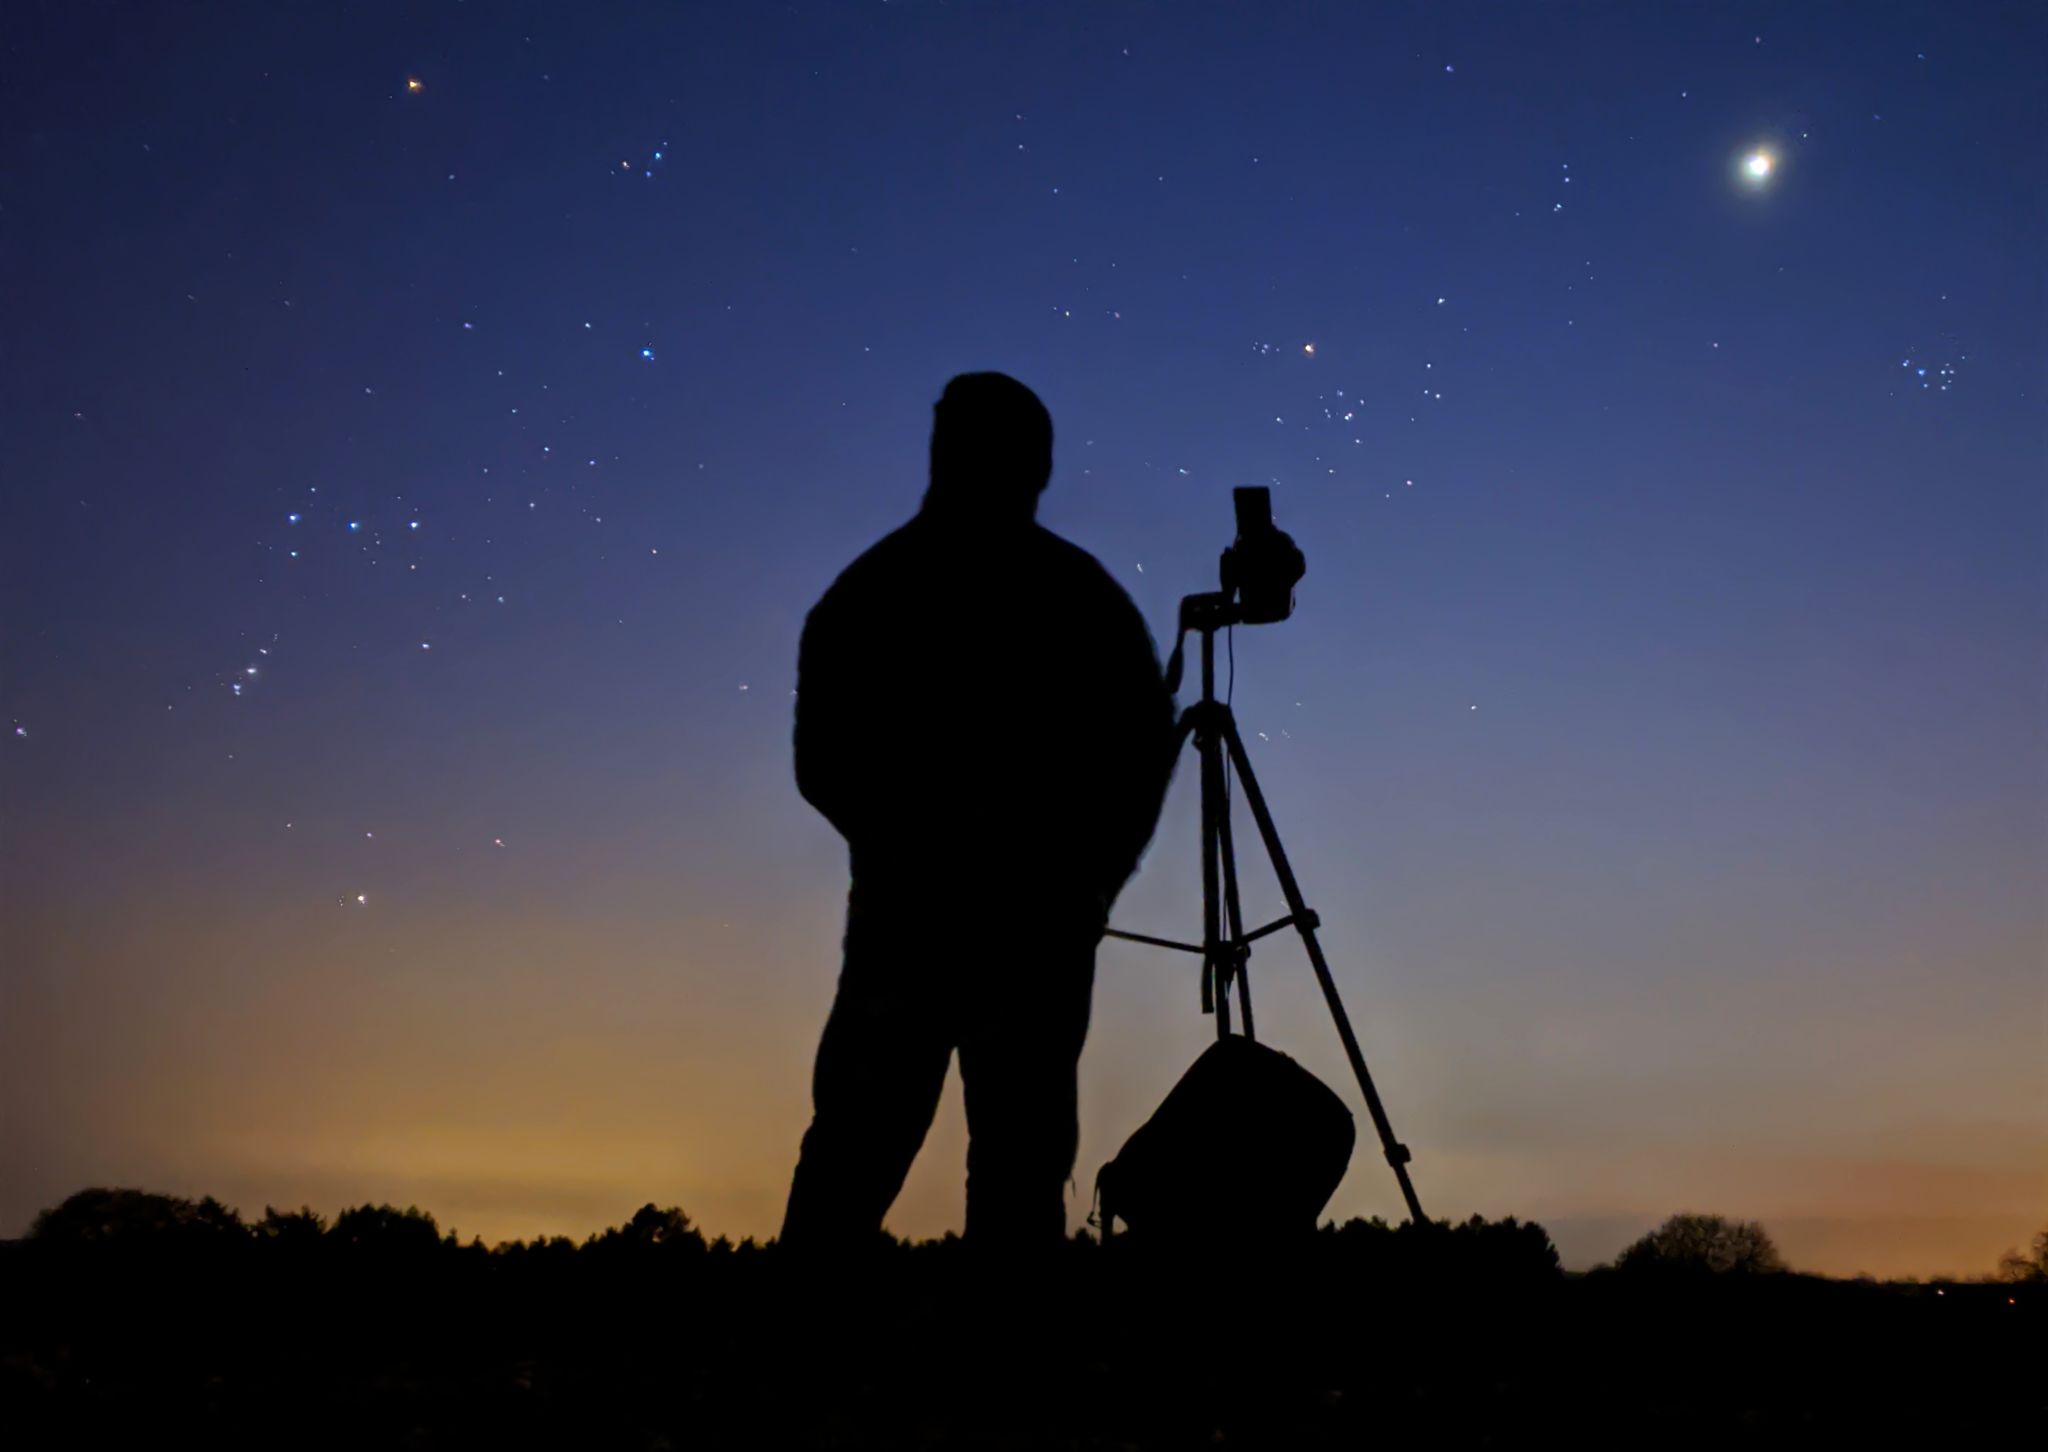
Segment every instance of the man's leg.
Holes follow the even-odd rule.
[[[1078,1138],[1077,1069],[1088,1026],[1093,981],[1095,940],[1057,942],[991,965],[961,1035],[961,1066],[969,1131],[966,1240],[988,1250],[1042,1250],[1063,1241],[1066,1233],[1065,1186],[1071,1174]]]
[[[944,1007],[929,989],[933,980],[919,943],[849,923],[844,968],[818,1051],[813,1078],[814,1118],[803,1139],[780,1238],[784,1246],[826,1249],[856,1248],[874,1239],[925,1137],[940,1097],[952,1051]]]

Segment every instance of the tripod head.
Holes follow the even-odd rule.
[[[1223,551],[1218,568],[1222,590],[1188,595],[1181,600],[1175,645],[1167,666],[1166,683],[1170,692],[1177,692],[1183,674],[1185,637],[1191,630],[1203,635],[1206,697],[1212,695],[1209,668],[1214,632],[1241,624],[1277,623],[1290,617],[1294,606],[1293,587],[1305,575],[1305,557],[1292,538],[1273,524],[1269,488],[1249,485],[1233,490],[1238,532],[1232,544]]]
[[[1305,574],[1305,557],[1292,538],[1274,525],[1268,487],[1240,487],[1233,491],[1238,533],[1234,542],[1222,552],[1219,572],[1224,594],[1235,599],[1236,623],[1257,624],[1282,622],[1293,612],[1293,587]]]

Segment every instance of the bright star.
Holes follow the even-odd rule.
[[[1745,185],[1753,189],[1760,189],[1771,180],[1776,170],[1778,157],[1768,148],[1760,148],[1745,155],[1741,161],[1739,170],[1741,179]]]

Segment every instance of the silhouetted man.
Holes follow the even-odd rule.
[[[852,875],[839,988],[816,1056],[813,1121],[804,1137],[781,1236],[785,1246],[841,1247],[872,1242],[928,1131],[954,1049],[959,1051],[969,1129],[966,1239],[983,1247],[1046,1246],[1065,1237],[1064,1193],[1077,1145],[1076,1070],[1089,1019],[1095,951],[1112,905],[1152,834],[1174,759],[1173,708],[1148,628],[1127,595],[1092,556],[1036,524],[1034,510],[1051,472],[1052,420],[1031,390],[1001,373],[956,376],[936,404],[929,486],[918,514],[850,564],[809,614],[800,644],[794,745],[798,789],[848,839]]]

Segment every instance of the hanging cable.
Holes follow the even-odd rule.
[[[1234,623],[1226,627],[1226,642],[1228,667],[1225,706],[1229,709],[1234,693]],[[1223,755],[1222,773],[1223,783],[1223,809],[1226,814],[1231,810],[1232,786],[1232,762],[1227,750]]]

